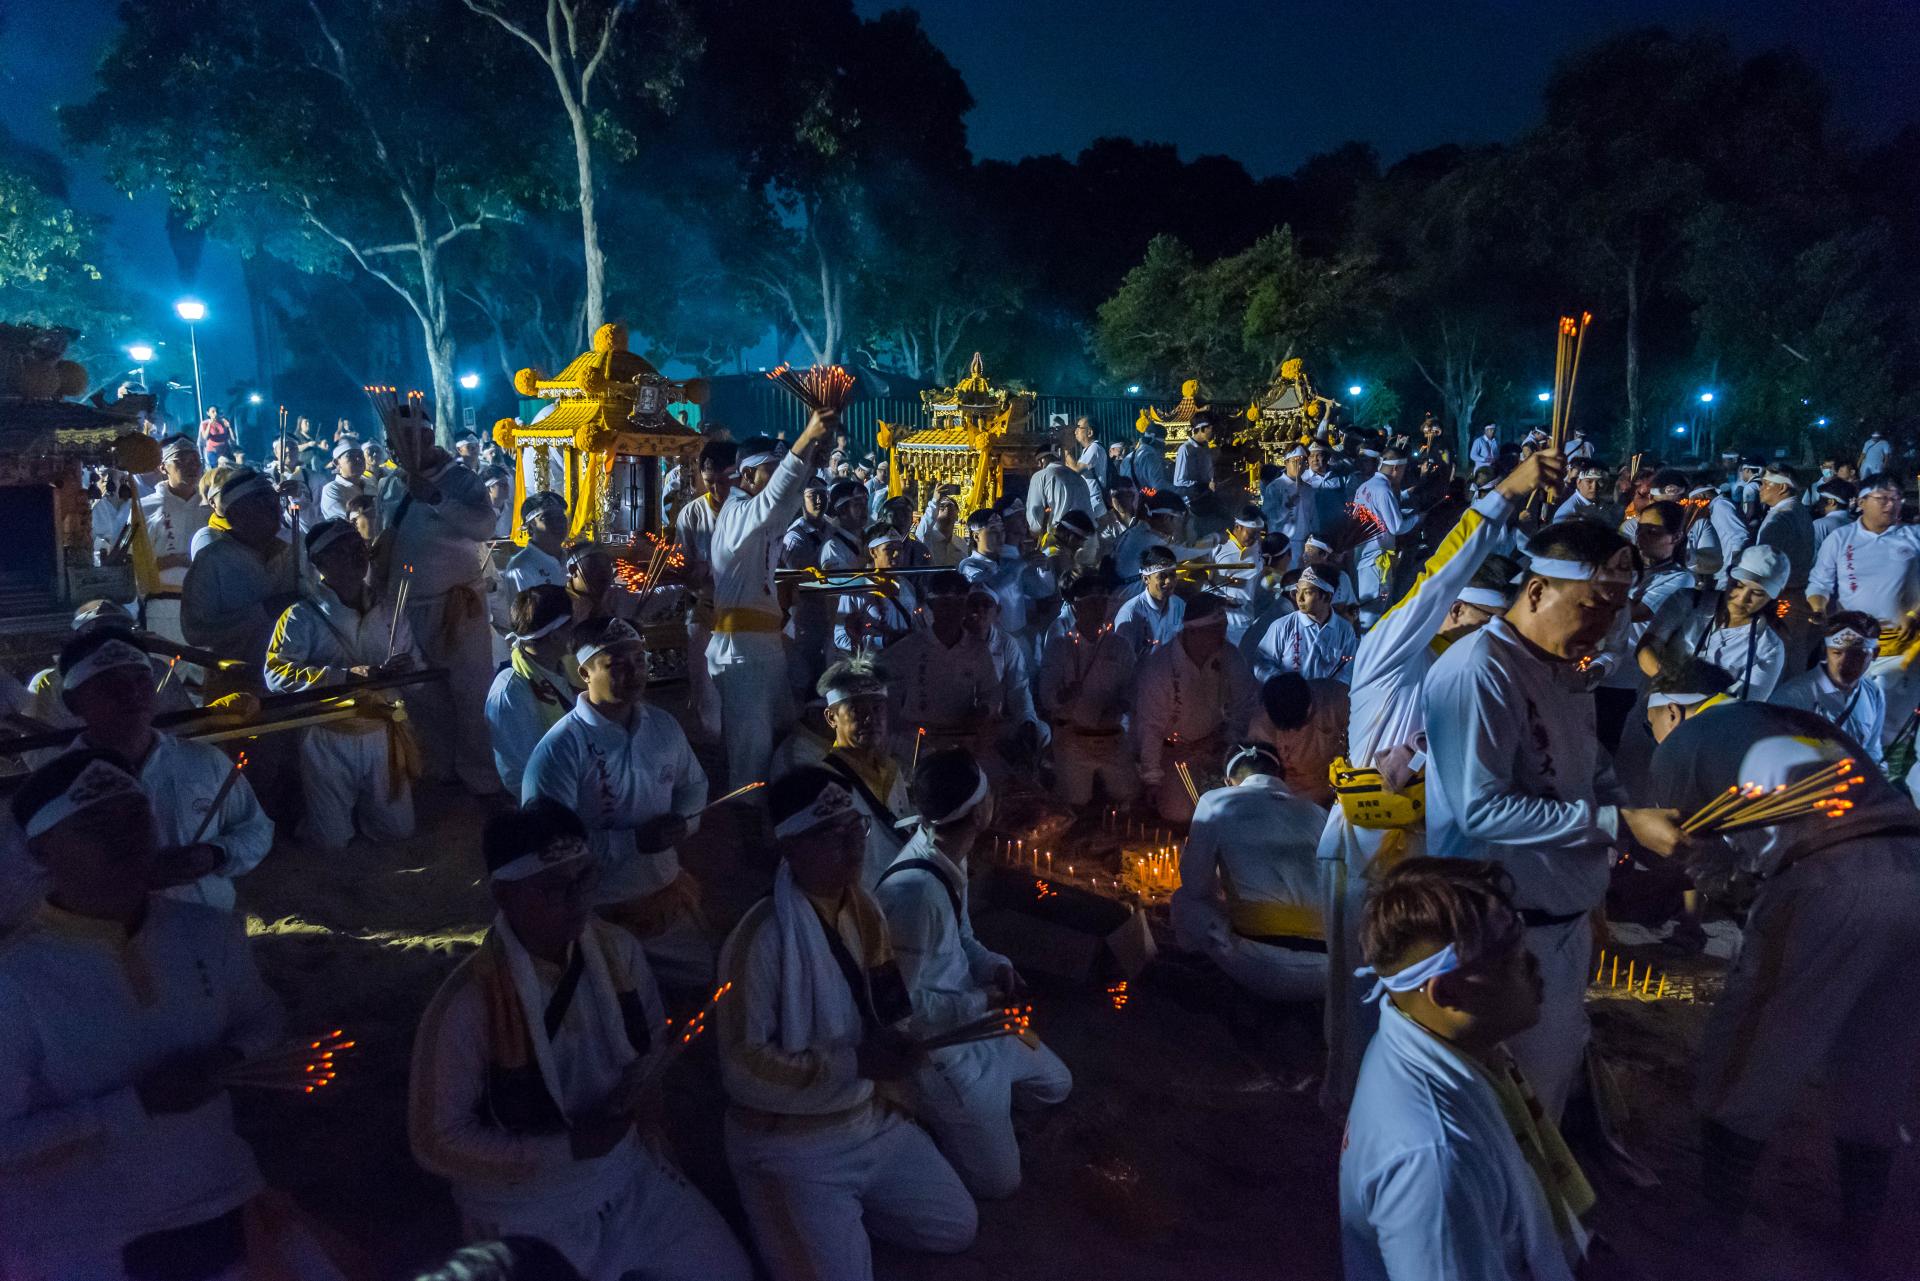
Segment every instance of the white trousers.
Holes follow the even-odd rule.
[[[1907,668],[1901,655],[1890,655],[1875,659],[1869,669],[1869,675],[1879,686],[1886,702],[1882,734],[1883,745],[1892,741],[1904,727],[1920,702],[1920,661]]]
[[[564,1214],[533,1212],[523,1216],[507,1214],[497,1222],[467,1222],[469,1240],[496,1239],[507,1234],[540,1237],[560,1251],[587,1281],[751,1281],[752,1269],[744,1250],[718,1212],[677,1170],[649,1149],[638,1148],[634,1179],[621,1191],[601,1205],[578,1207]]]
[[[357,829],[371,842],[391,842],[412,836],[416,827],[410,784],[402,782],[397,798],[390,795],[388,733],[378,726],[352,733],[317,726],[304,731],[300,747],[300,774],[305,803],[304,838],[319,849],[332,850],[346,846]]]
[[[1376,623],[1387,607],[1385,599],[1389,584],[1382,570],[1383,545],[1376,539],[1361,544],[1355,554],[1356,591],[1358,598],[1358,615],[1364,628]]]
[[[721,703],[714,679],[707,666],[705,655],[712,634],[710,624],[700,621],[697,616],[689,625],[687,668],[689,695],[689,711],[702,739],[708,742],[716,741],[721,735]]]
[[[874,1105],[862,1111],[854,1122],[825,1131],[799,1134],[765,1133],[742,1126],[729,1115],[725,1130],[726,1151],[762,1262],[773,1281],[871,1281],[873,1275],[869,1234],[904,1249],[954,1254],[970,1247],[977,1231],[977,1208],[963,1183],[923,1129]]]
[[[1910,996],[1912,959],[1920,950],[1920,864],[1907,837],[1866,838],[1799,862],[1764,883],[1747,921],[1743,947],[1707,1023],[1701,1051],[1697,1104],[1705,1115],[1747,1138],[1765,1139],[1785,1118],[1809,1080],[1822,1074],[1835,1138],[1882,1148],[1898,1146],[1900,1122],[1909,1110],[1920,1053],[1920,1021],[1912,1017]]]
[[[1592,950],[1591,916],[1585,915],[1567,924],[1527,928],[1526,942],[1539,964],[1544,991],[1538,1024],[1509,1039],[1507,1045],[1547,1115],[1557,1123],[1583,1060],[1591,1029],[1585,1003]]]
[[[492,759],[490,730],[485,715],[485,700],[493,678],[492,633],[483,608],[459,623],[450,638],[443,634],[446,596],[408,603],[408,621],[427,666],[446,668],[447,679],[406,687],[404,697],[414,719],[424,759],[426,777],[438,781],[456,780],[476,797],[497,794],[503,789]]]
[[[1029,1046],[1018,1038],[1003,1038],[940,1052],[911,1079],[912,1105],[931,1131],[938,1146],[974,1197],[1000,1200],[1017,1190],[1021,1181],[1020,1155],[1012,1122],[1012,1110],[1035,1110],[1063,1103],[1072,1088],[1071,1071],[1046,1045]]]
[[[1055,775],[1055,797],[1071,806],[1085,805],[1092,801],[1096,779],[1111,802],[1131,802],[1140,794],[1141,786],[1128,738],[1123,732],[1105,737],[1081,735],[1071,728],[1063,728],[1053,736],[1053,759]]]
[[[727,770],[726,788],[733,789],[755,781],[767,781],[767,770],[775,739],[790,726],[793,716],[785,653],[781,649],[770,656],[708,667],[719,696]]]
[[[1224,947],[1209,951],[1208,955],[1222,971],[1237,984],[1263,1000],[1286,1003],[1316,1001],[1326,996],[1328,963],[1327,954],[1287,948],[1230,934]]]

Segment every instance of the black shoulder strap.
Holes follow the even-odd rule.
[[[924,871],[931,874],[945,892],[955,916],[957,925],[964,914],[959,893],[938,864],[928,858],[914,858],[896,862],[889,866],[876,881],[875,889],[897,873],[909,871]]]
[[[834,751],[830,751],[823,762],[824,766],[854,789],[875,815],[876,820],[892,827],[899,819],[882,800],[878,798],[857,771]]]
[[[882,1023],[877,1012],[867,973],[850,953],[837,928],[819,917],[819,913],[808,911],[824,934],[831,953],[849,988],[864,1025],[870,1032]]]
[[[589,943],[583,938],[576,941],[567,965],[545,1009],[543,1021],[546,1034],[550,1042],[556,1034],[572,1004],[584,971],[584,949]]]

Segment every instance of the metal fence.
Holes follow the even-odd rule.
[[[795,399],[761,374],[720,376],[709,380],[709,400],[693,423],[725,423],[736,440],[758,434],[795,438],[805,427],[807,412]],[[858,389],[839,415],[854,456],[876,451],[877,424],[883,421],[916,430],[929,425],[919,397],[920,386],[896,377],[884,395],[866,395]],[[1033,421],[1035,429],[1043,431],[1061,415],[1069,426],[1081,416],[1090,418],[1102,443],[1132,445],[1138,438],[1133,426],[1147,399],[1113,396],[1067,396],[1042,394],[1036,398]]]

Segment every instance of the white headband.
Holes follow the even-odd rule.
[[[1590,581],[1605,584],[1629,584],[1632,578],[1630,574],[1605,567],[1597,567],[1576,561],[1545,557],[1535,557],[1528,564],[1528,572],[1538,576],[1570,581]]]
[[[67,691],[75,690],[97,675],[108,670],[137,666],[149,670],[151,665],[147,654],[126,641],[114,639],[107,641],[78,661],[62,677],[62,688]]]
[[[1316,536],[1310,536],[1306,541],[1304,545],[1307,547],[1317,548],[1324,551],[1331,551],[1332,549],[1328,543]]]
[[[1381,466],[1404,464],[1408,461],[1407,457],[1397,451],[1391,451],[1381,456]]]
[[[562,627],[574,621],[570,611],[558,615],[547,623],[524,635],[516,633],[509,636],[509,640],[516,643],[525,643],[541,639],[556,632]]]
[[[976,764],[976,784],[969,797],[944,816],[936,818],[914,815],[902,819],[894,825],[896,829],[906,829],[923,824],[930,827],[935,827],[954,823],[964,818],[986,799],[990,789],[987,774]]]
[[[1297,458],[1305,458],[1307,451],[1300,446],[1296,445],[1284,455],[1284,460],[1290,461]]]
[[[748,470],[764,465],[775,460],[777,456],[777,451],[768,450],[747,455],[739,459],[736,464],[736,468],[741,471]]]
[[[1863,648],[1870,654],[1877,654],[1879,649],[1878,636],[1866,636],[1848,627],[1828,636],[1823,644],[1827,649],[1837,649],[1859,647]]]
[[[1309,566],[1302,569],[1295,585],[1306,584],[1330,594],[1334,591],[1334,587],[1318,574],[1313,567]]]
[[[1242,517],[1235,519],[1234,524],[1237,527],[1246,528],[1265,529],[1265,524],[1264,520],[1255,520]]]
[[[854,810],[852,792],[837,782],[828,785],[810,805],[781,821],[775,826],[773,834],[776,839],[786,839],[802,835],[824,825],[835,822]]]
[[[350,452],[357,452],[362,448],[357,443],[350,441],[340,441],[335,444],[331,452],[332,459],[337,460]]]
[[[344,521],[335,521],[324,527],[310,542],[307,549],[309,557],[316,557],[324,553],[337,542],[350,534],[357,533],[350,524]]]
[[[1244,745],[1228,757],[1223,768],[1223,775],[1230,779],[1238,766],[1249,758],[1271,758],[1269,750],[1257,745]]]
[[[1762,474],[1761,479],[1762,483],[1779,485],[1795,489],[1795,483],[1791,477],[1776,471],[1767,471]]]
[[[582,667],[593,657],[602,652],[629,642],[642,642],[643,636],[624,620],[615,619],[607,628],[604,635],[596,641],[584,643],[576,646],[574,653],[577,664]]]
[[[80,630],[88,624],[106,619],[131,627],[133,623],[132,615],[123,607],[111,601],[100,600],[91,603],[90,607],[75,613],[71,627],[76,631]]]
[[[1360,456],[1364,457],[1381,458],[1380,452],[1372,449],[1363,447],[1357,451]]]
[[[229,479],[218,491],[215,496],[216,507],[223,516],[235,504],[259,493],[272,493],[271,486],[265,477],[256,472],[237,480]]]
[[[489,880],[497,882],[512,882],[526,879],[552,868],[572,863],[588,856],[590,852],[586,842],[577,838],[563,837],[551,841],[540,849],[522,854],[489,873]]]
[[[1707,701],[1712,695],[1701,693],[1665,693],[1655,692],[1648,696],[1648,708],[1652,708],[1669,705],[1692,706]]]
[[[64,792],[44,805],[28,819],[23,833],[27,839],[36,838],[83,810],[128,795],[144,795],[144,789],[135,777],[104,759],[95,759],[82,770]]]
[[[185,456],[196,456],[195,446],[191,442],[184,440],[175,440],[166,445],[162,451],[163,461],[168,461]]]
[[[1456,597],[1457,601],[1481,608],[1496,610],[1507,609],[1511,604],[1511,597],[1505,592],[1491,588],[1469,586],[1458,593]]]
[[[876,689],[855,690],[851,691],[838,688],[829,690],[825,696],[826,706],[830,708],[844,702],[863,697],[885,697],[888,689],[883,685]]]
[[[895,531],[890,530],[886,533],[869,539],[866,545],[869,550],[895,543],[901,543],[905,541],[904,536]]]
[[[1460,968],[1460,961],[1451,943],[1433,955],[1390,975],[1383,975],[1369,965],[1355,969],[1355,977],[1376,976],[1376,981],[1372,989],[1364,999],[1368,1002],[1378,1001],[1390,992],[1403,992],[1417,990],[1433,979],[1455,971]]]

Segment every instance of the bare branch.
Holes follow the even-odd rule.
[[[528,44],[541,58],[543,62],[549,61],[549,52],[522,27],[509,19],[499,10],[478,0],[462,0],[470,11],[493,20],[505,30]]]
[[[624,10],[624,5],[616,4],[608,11],[597,48],[580,75],[580,106],[586,107],[592,82],[610,50],[616,27]]]

